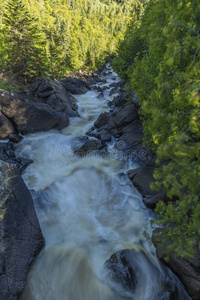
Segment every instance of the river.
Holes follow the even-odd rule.
[[[144,232],[151,235],[151,230],[149,223],[153,213],[144,206],[141,196],[128,179],[125,172],[138,166],[134,162],[119,159],[113,149],[114,139],[108,145],[110,154],[105,157],[96,154],[79,158],[74,153],[84,142],[86,132],[90,129],[100,113],[108,109],[108,101],[112,100],[109,96],[110,88],[105,90],[103,97],[99,99],[97,90],[91,90],[85,94],[76,96],[80,118],[71,118],[69,126],[61,131],[53,130],[47,132],[28,135],[20,142],[18,149],[18,155],[31,159],[33,163],[27,168],[23,175],[24,180],[31,192],[34,202],[37,214],[46,243],[44,248],[30,270],[25,289],[20,300],[121,300],[125,299],[144,300],[159,300],[170,299],[168,286],[178,286],[179,295],[176,299],[189,299],[177,279],[167,270],[160,265],[156,258],[154,248],[145,237]],[[134,292],[130,293],[118,285],[113,285],[104,264],[113,253],[123,249],[134,249],[138,252],[143,251],[147,259],[139,255],[134,258],[137,265],[138,284]],[[101,87],[120,80],[107,65],[107,72],[113,72],[102,77],[108,82],[99,84]]]

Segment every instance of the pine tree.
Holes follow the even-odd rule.
[[[5,34],[10,46],[10,60],[12,67],[13,72],[19,75],[24,77],[25,81],[30,77],[37,75],[43,74],[45,69],[47,68],[46,62],[45,50],[44,37],[39,28],[37,22],[37,18],[32,14],[30,12],[27,7],[23,2],[23,0],[10,0],[6,3],[3,18],[3,23],[5,26]]]

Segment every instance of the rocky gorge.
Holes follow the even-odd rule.
[[[109,91],[109,96],[112,100],[108,101],[106,110],[101,113],[78,143],[74,150],[75,154],[81,158],[91,156],[95,153],[101,157],[106,158],[109,154],[109,143],[111,143],[118,160],[129,161],[134,168],[126,170],[130,181],[142,196],[144,204],[151,212],[160,198],[169,201],[163,192],[154,192],[149,185],[154,181],[153,172],[157,167],[155,154],[143,147],[143,130],[138,110],[139,104],[136,93],[130,96],[125,88],[125,83],[119,80],[106,84],[107,76],[114,76],[110,67],[106,66],[99,71],[98,76],[93,76],[89,80],[73,78],[63,78],[58,81],[47,79],[36,79],[28,89],[23,93],[0,91],[0,136],[1,182],[0,263],[0,299],[19,299],[24,288],[27,275],[34,260],[44,246],[44,240],[34,208],[32,197],[21,176],[26,167],[31,164],[31,160],[17,155],[15,151],[17,143],[21,141],[24,135],[52,130],[58,131],[68,127],[69,123],[75,118],[80,118],[76,97],[72,95],[83,94],[93,90],[97,90],[99,102]],[[141,276],[144,276],[135,261],[144,261],[149,270],[156,270],[154,274],[156,278],[160,276],[162,268],[157,262],[153,263],[146,252],[133,249],[125,249],[113,254],[105,264],[111,275],[122,287],[118,294],[126,295],[131,300],[130,291],[134,291]],[[191,297],[196,300],[200,299],[200,258],[183,260],[170,253],[169,261],[165,262],[163,249],[159,247],[153,238],[158,258],[161,262],[170,267],[180,280]],[[171,274],[165,266],[168,278],[162,277],[164,291],[157,299],[190,299],[186,293],[179,295],[180,284],[172,284]],[[160,228],[154,231],[162,231],[166,229]]]

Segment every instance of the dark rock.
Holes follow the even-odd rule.
[[[115,87],[111,89],[109,93],[110,98],[113,94],[117,93],[117,92],[119,88],[117,87]]]
[[[150,186],[151,183],[155,182],[155,180],[153,176],[153,171],[154,173],[155,166],[147,166],[149,165],[141,167],[135,169],[128,172],[129,179],[131,180],[133,184],[143,196],[143,201],[145,205],[149,208],[154,209],[158,201],[161,200],[167,201],[168,200],[165,193],[163,192],[158,192],[151,189]]]
[[[102,134],[101,137],[102,142],[110,142],[111,140],[111,135],[109,134]]]
[[[39,97],[42,98],[46,98],[53,94],[54,92],[52,89],[51,91],[47,91],[39,93],[38,94]]]
[[[114,121],[116,125],[117,129],[119,127],[121,127],[126,125],[135,119],[138,118],[138,113],[137,109],[134,104],[129,104],[131,105],[127,105],[117,112],[115,116],[114,117]]]
[[[10,135],[15,133],[15,130],[10,120],[8,119],[0,112],[0,139],[7,139],[9,136]]]
[[[18,169],[20,174],[25,170],[25,169],[32,161],[27,159],[21,158],[16,158],[15,153],[15,149],[13,145],[14,144],[8,143],[0,143],[0,160],[4,161],[11,164],[15,164]]]
[[[41,82],[41,83],[37,89],[37,91],[36,89],[37,94],[49,92],[53,92],[54,90],[54,86],[56,86],[52,83],[54,82],[47,79],[43,79]]]
[[[35,92],[39,87],[42,81],[42,79],[40,78],[36,78],[31,85],[29,89],[30,89],[31,92]]]
[[[81,148],[75,151],[75,155],[76,153],[79,157],[83,157],[90,154],[94,151],[98,153],[98,151],[103,149],[104,147],[104,146],[100,141],[94,140],[88,140]]]
[[[13,96],[8,92],[0,92],[0,108],[4,115],[11,120],[13,125],[17,131],[23,133],[21,134],[26,134],[35,132],[40,131],[46,131],[53,128],[61,129],[68,126],[69,122],[69,118],[67,116],[55,111],[49,107],[49,105],[42,103],[25,103],[15,96]]]
[[[124,94],[123,93],[119,93],[121,94],[117,96],[113,99],[113,104],[117,107],[122,106],[126,104],[127,100]]]
[[[104,125],[106,125],[111,116],[111,113],[107,112],[103,112],[105,113],[101,113],[98,118],[95,122],[95,124],[94,122],[95,127],[99,128],[103,126]]]
[[[33,102],[44,103],[48,104],[51,108],[56,110],[58,112],[64,112],[65,117],[73,117],[78,116],[78,112],[77,111],[78,107],[76,103],[76,99],[67,91],[65,89],[58,81],[54,80],[55,81],[48,79],[43,79],[37,89],[35,89],[36,84],[34,83],[30,88],[30,90],[35,90],[34,94],[35,98],[29,100],[32,100],[28,102]]]
[[[91,89],[89,84],[86,82],[80,79],[68,77],[68,78],[65,79],[60,81],[60,82],[64,88],[68,91],[73,94],[81,94],[85,93]]]
[[[97,96],[97,98],[103,98],[104,97],[104,93],[102,92],[98,94],[100,95]]]
[[[115,87],[120,88],[124,87],[125,83],[125,81],[124,80],[120,80],[122,81],[114,82],[111,84],[110,83],[110,87]]]
[[[1,263],[0,272],[0,300],[18,300],[24,288],[27,275],[34,258],[39,254],[44,245],[44,241],[35,211],[31,195],[14,165],[11,165],[1,161],[0,164],[1,174],[0,178],[1,184],[1,203],[2,205],[0,217],[1,218],[0,225],[0,259]]]
[[[134,290],[136,286],[138,279],[137,279],[135,271],[130,261],[132,260],[130,256],[135,254],[136,253],[131,250],[121,250],[123,251],[119,251],[111,256],[110,259],[105,262],[105,264],[106,268],[112,271],[111,276],[111,278],[122,284],[124,288],[127,288],[131,290]]]
[[[163,236],[165,232],[166,228],[156,228],[153,233],[152,240],[156,248],[156,251],[158,259],[168,265],[181,281],[185,287],[187,291],[191,296],[193,300],[199,300],[200,298],[200,253],[197,249],[196,256],[194,259],[189,258],[185,259],[178,257],[172,252],[171,251],[168,255],[168,260],[166,261],[164,260],[166,247],[164,243],[164,246],[162,242],[163,240]],[[170,241],[167,242],[170,243]]]
[[[10,136],[9,134],[9,141],[13,143],[19,143],[23,138],[24,137],[15,134],[11,134]]]

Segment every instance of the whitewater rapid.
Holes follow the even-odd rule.
[[[103,98],[98,98],[98,91],[92,90],[83,95],[76,96],[80,118],[71,118],[69,126],[61,131],[53,130],[43,133],[32,134],[25,137],[20,143],[16,154],[30,159],[34,162],[24,171],[23,178],[31,192],[40,224],[46,243],[45,247],[33,265],[29,273],[25,289],[20,300],[116,300],[120,299],[149,300],[169,299],[166,287],[166,282],[175,285],[176,280],[169,278],[167,273],[160,265],[155,256],[155,249],[146,239],[144,233],[151,235],[151,229],[148,223],[153,214],[144,205],[140,194],[128,179],[126,173],[128,169],[138,167],[134,163],[120,159],[112,155],[113,139],[108,145],[110,155],[103,157],[96,154],[80,158],[73,153],[85,142],[85,133],[90,129],[100,113],[108,109],[108,101],[113,100],[109,96],[110,89],[106,89]],[[139,282],[138,287],[133,294],[128,293],[120,287],[114,288],[104,266],[105,261],[109,259],[112,254],[123,249],[136,249],[136,251],[144,251],[147,259],[137,256]],[[108,65],[108,69],[112,74],[103,78],[108,82],[100,84],[102,87],[120,79],[114,74]],[[184,300],[183,295],[179,299]]]

